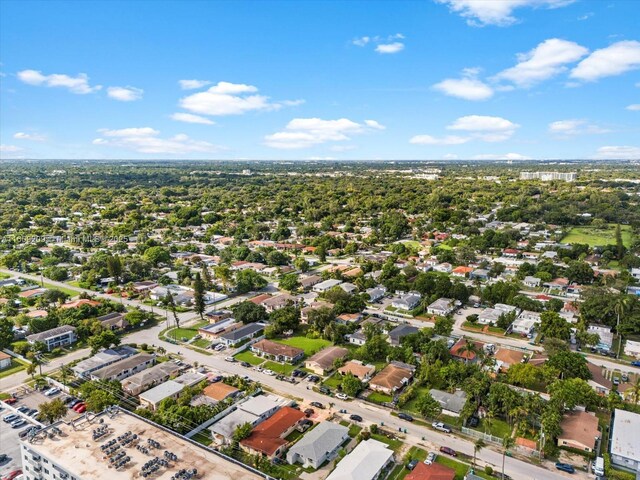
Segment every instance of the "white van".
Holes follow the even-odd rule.
[[[597,457],[595,461],[592,466],[593,472],[595,475],[599,476],[603,476],[605,472],[604,471],[604,461],[603,457]]]

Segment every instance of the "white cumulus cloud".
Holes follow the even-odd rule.
[[[130,86],[122,87],[117,86],[107,87],[107,95],[111,98],[120,101],[127,102],[134,101],[142,99],[144,91],[138,88]]]
[[[24,149],[20,147],[13,145],[0,144],[0,152],[3,153],[15,153],[23,151]]]
[[[452,130],[469,132],[474,138],[488,142],[496,142],[506,140],[512,136],[520,125],[514,123],[501,117],[494,116],[468,115],[457,119],[450,125],[446,128]]]
[[[549,132],[560,137],[569,137],[577,135],[590,134],[597,134],[608,133],[611,131],[590,123],[586,120],[582,119],[569,119],[567,120],[562,120],[553,122],[549,124]]]
[[[206,80],[200,80],[193,79],[189,80],[179,80],[179,84],[182,90],[187,90],[198,89],[211,84],[213,82]]]
[[[361,124],[345,118],[334,120],[325,120],[318,118],[297,118],[290,121],[286,126],[284,130],[270,135],[265,136],[265,145],[273,148],[284,149],[297,149],[306,148],[330,142],[350,141],[352,135],[362,134],[386,128],[374,120],[368,120]]]
[[[468,24],[472,26],[484,26],[488,25],[503,26],[511,25],[517,22],[517,18],[512,15],[514,10],[521,7],[544,8],[556,8],[565,6],[574,2],[576,0],[436,0],[435,2],[447,5],[451,11],[459,14],[466,19]]]
[[[184,134],[178,134],[172,137],[164,138],[160,137],[160,132],[150,127],[144,127],[140,128],[130,128],[110,130],[111,129],[100,129],[98,131],[102,136],[93,140],[93,145],[106,146],[111,146],[130,150],[141,153],[154,154],[165,154],[176,155],[194,153],[202,153],[215,152],[221,150],[221,147],[205,141],[194,140]]]
[[[260,111],[277,110],[284,106],[299,105],[304,100],[288,100],[281,102],[273,102],[266,96],[258,94],[258,88],[254,86],[245,84],[236,84],[222,81],[206,90],[189,95],[180,100],[180,106],[190,112],[201,115],[219,116],[232,115],[241,115],[253,111]]]
[[[471,158],[474,160],[530,160],[531,157],[517,153],[508,153],[504,154],[482,154],[476,155]]]
[[[42,135],[34,133],[18,132],[13,135],[13,138],[21,140],[25,140],[32,141],[41,142],[45,141],[46,138]]]
[[[433,88],[449,96],[460,98],[473,101],[478,101],[485,100],[493,96],[494,92],[492,88],[488,85],[475,77],[477,70],[468,69],[464,78],[455,79],[453,78],[446,79],[434,85]]]
[[[78,94],[89,94],[101,89],[101,85],[89,86],[89,78],[86,74],[81,73],[74,77],[64,74],[57,74],[43,75],[40,71],[28,69],[29,70],[23,70],[17,73],[18,79],[27,84],[37,86],[55,87],[68,89],[71,93]]]
[[[395,42],[387,44],[380,44],[376,46],[375,51],[382,54],[392,54],[397,53],[403,50],[405,46],[402,42]]]
[[[578,64],[571,72],[570,77],[578,80],[589,81],[595,81],[601,78],[618,75],[640,68],[640,42],[636,41],[620,41],[601,49],[596,50]]]
[[[631,104],[626,107],[627,110],[634,111],[640,111],[640,104]]]
[[[464,144],[472,139],[469,137],[463,137],[452,135],[441,137],[436,137],[429,135],[423,134],[425,135],[417,135],[411,138],[409,141],[412,144],[425,145],[453,145]]]
[[[213,125],[215,122],[205,117],[198,115],[187,113],[182,112],[178,112],[171,115],[171,118],[174,120],[188,123],[199,124]]]
[[[598,149],[595,158],[600,159],[615,159],[636,160],[640,160],[640,147],[632,146],[604,146],[599,148]]]
[[[552,38],[542,42],[529,52],[517,54],[518,64],[497,74],[493,79],[508,81],[519,87],[526,88],[560,74],[567,69],[567,64],[576,62],[589,53],[588,49],[576,43],[556,38]]]

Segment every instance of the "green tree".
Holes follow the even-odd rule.
[[[425,418],[429,419],[433,419],[437,417],[441,413],[442,409],[440,403],[434,399],[432,395],[428,392],[421,394],[417,401],[416,406],[421,415]]]
[[[283,275],[279,282],[279,287],[284,290],[291,292],[295,292],[300,287],[300,283],[297,274],[289,274]]]
[[[44,422],[51,424],[62,418],[66,416],[68,410],[62,399],[54,399],[53,401],[41,403],[38,408],[39,408],[39,413],[38,417]]]
[[[481,438],[480,438],[475,441],[474,446],[474,450],[473,461],[472,465],[474,469],[476,464],[476,459],[477,453],[487,446],[485,441]]]
[[[294,267],[304,273],[308,271],[310,269],[310,265],[304,257],[297,257],[294,262]]]
[[[235,429],[233,433],[233,439],[235,442],[239,442],[243,440],[249,436],[253,429],[253,425],[249,422],[245,422],[245,423],[238,425]]]
[[[587,361],[579,352],[560,351],[555,354],[550,356],[546,364],[559,372],[564,379],[577,378],[587,380],[591,378],[591,373],[588,368]]]
[[[571,336],[571,327],[569,323],[556,312],[546,311],[540,315],[541,320],[540,331],[545,338],[554,338],[568,341]]]
[[[436,317],[434,325],[433,332],[438,335],[445,336],[449,336],[453,330],[454,320],[449,317]]]
[[[94,412],[100,412],[110,405],[117,405],[124,396],[121,383],[117,380],[107,381],[99,380],[101,381],[89,381],[82,384],[79,389],[80,396],[86,404],[88,410]]]
[[[8,348],[11,344],[13,340],[14,336],[13,329],[14,323],[8,318],[0,318],[0,350]]]
[[[248,301],[244,301],[237,304],[233,309],[234,318],[244,324],[254,323],[260,321],[265,321],[268,319],[268,315],[264,307],[261,306]]]
[[[593,270],[590,265],[583,261],[576,261],[578,260],[569,262],[568,266],[565,272],[565,274],[570,282],[576,282],[580,284],[587,284],[592,282],[594,278],[594,274]]]
[[[515,444],[515,440],[509,435],[505,435],[502,440],[502,446],[503,450],[502,453],[502,478],[506,478],[504,473],[505,467],[505,459],[507,451]]]
[[[362,388],[362,382],[356,377],[350,373],[343,376],[340,386],[341,386],[342,392],[351,397],[356,397],[356,396]]]
[[[168,250],[160,246],[152,246],[145,251],[143,257],[155,266],[161,263],[169,263],[171,258]]]
[[[123,265],[121,260],[118,255],[108,256],[106,262],[109,275],[115,279],[115,283],[119,284],[123,269]]]
[[[617,259],[620,260],[624,257],[625,251],[625,249],[622,237],[621,228],[619,222],[616,226],[615,233]]]
[[[540,379],[540,370],[534,365],[527,363],[518,363],[510,366],[507,372],[507,379],[509,383],[527,388],[533,387]]]
[[[236,291],[241,294],[262,289],[266,286],[268,282],[260,275],[256,272],[250,269],[246,269],[236,273]]]
[[[120,344],[120,339],[117,334],[110,330],[104,330],[96,335],[94,335],[88,338],[88,343],[91,348],[92,355],[93,354],[97,353],[100,349],[105,348],[109,348],[112,346],[116,346]]]
[[[194,309],[197,314],[203,319],[205,308],[204,293],[205,295],[205,287],[203,282],[199,273],[196,273],[193,285],[194,295]]]

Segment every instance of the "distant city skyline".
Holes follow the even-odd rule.
[[[637,27],[640,3],[632,0],[503,0],[345,1],[114,1],[0,0],[0,159],[161,159],[294,160],[407,159],[426,160],[640,159],[640,33]]]

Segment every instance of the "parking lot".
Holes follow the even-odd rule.
[[[3,421],[0,425],[0,454],[5,454],[10,458],[4,463],[0,464],[0,477],[4,477],[8,473],[21,468],[20,451],[20,444],[19,433],[27,429],[31,425],[35,425],[34,421],[28,417],[22,416],[24,419],[28,420],[28,424],[20,428],[13,428],[8,424]],[[4,417],[17,411],[0,401],[0,407],[1,407],[0,416]],[[13,407],[18,407],[23,406],[17,402]]]

